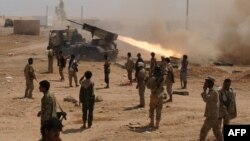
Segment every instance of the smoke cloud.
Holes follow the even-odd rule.
[[[230,18],[225,21],[223,29],[220,40],[218,43],[218,45],[220,52],[218,59],[223,60],[225,60],[236,64],[245,65],[249,65],[250,63],[250,59],[249,55],[250,49],[250,8],[249,10],[250,5],[250,1],[248,0],[234,0],[235,4],[236,12]]]
[[[55,13],[58,19],[58,20],[63,21],[66,19],[66,13],[64,9],[64,4],[63,0],[60,0],[59,5],[55,7]]]

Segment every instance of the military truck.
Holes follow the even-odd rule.
[[[85,24],[80,24],[84,30],[89,31],[92,35],[92,41],[90,42],[86,42],[86,39],[81,36],[82,35],[78,33],[77,29],[70,29],[68,25],[68,29],[62,30],[54,30],[50,31],[48,48],[52,48],[56,55],[59,51],[63,51],[63,55],[67,55],[74,54],[78,58],[82,60],[103,60],[104,55],[107,54],[111,60],[115,60],[116,59],[118,54],[118,50],[115,42],[113,42],[117,39],[118,35],[104,30],[94,26],[84,23]],[[73,22],[75,21],[70,21]],[[98,38],[93,38],[96,37]]]

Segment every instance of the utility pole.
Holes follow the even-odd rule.
[[[46,25],[45,27],[49,26],[48,25],[48,4],[46,7],[46,13],[45,17]]]
[[[187,0],[186,14],[186,30],[189,30],[189,0]]]

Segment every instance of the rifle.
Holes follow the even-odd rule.
[[[63,119],[67,120],[67,119],[66,115],[67,117],[67,113],[63,111],[63,110],[58,101],[56,100],[57,105],[58,103],[59,108],[61,111],[62,112],[57,112],[57,118],[62,122]]]

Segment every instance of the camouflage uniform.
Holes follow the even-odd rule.
[[[181,86],[184,88],[186,88],[187,82],[188,68],[187,70],[188,65],[188,61],[186,60],[187,61],[183,60],[182,59],[181,66],[180,76]],[[184,87],[183,85],[184,82]]]
[[[85,127],[85,125],[87,120],[88,120],[88,126],[91,127],[93,119],[93,113],[95,100],[94,89],[94,83],[90,80],[85,79],[85,80],[81,82],[81,87],[80,92],[79,99],[82,104],[83,119],[83,123]]]
[[[231,88],[228,90],[227,90],[222,87],[223,88],[220,88],[218,92],[219,92],[220,103],[219,116],[219,124],[221,127],[222,121],[223,119],[223,125],[228,125],[230,124],[230,120],[236,117],[237,115],[236,104],[235,95],[236,97],[235,93],[234,93],[232,88]]]
[[[110,66],[111,64],[109,60],[105,60],[104,67],[104,78],[105,82],[107,85],[108,88],[109,86],[109,78],[110,70]]]
[[[54,95],[49,92],[46,92],[42,98],[41,101],[41,126],[43,122],[53,117],[57,117],[56,114],[56,108],[57,110],[56,101]]]
[[[53,51],[54,50],[50,49],[48,51],[48,71],[49,73],[53,73],[53,60],[54,58]]]
[[[140,71],[139,69],[138,76],[137,85],[139,93],[140,101],[140,105],[138,106],[145,107],[145,100],[144,96],[145,90],[145,82],[146,72],[144,68],[143,67]]]
[[[151,77],[154,73],[156,65],[157,67],[157,62],[156,58],[151,58],[150,65],[150,75]]]
[[[127,61],[125,66],[126,66],[127,71],[128,75],[128,80],[129,78],[130,83],[132,83],[132,74],[134,67],[134,63],[132,59],[132,57],[128,57],[130,58],[127,58]]]
[[[136,81],[137,79],[137,75],[139,71],[138,63],[141,62],[145,63],[144,62],[142,58],[138,58],[135,64],[135,71],[136,69],[135,76]]]
[[[151,91],[150,102],[149,107],[150,105],[149,113],[150,121],[150,125],[148,126],[154,126],[154,113],[156,110],[156,125],[157,129],[159,127],[159,123],[161,119],[161,114],[163,103],[163,92],[164,88],[163,87],[164,83],[163,76],[156,76],[149,78],[149,79],[147,83],[147,89],[148,87]]]
[[[167,92],[170,98],[169,100],[172,101],[172,88],[174,81],[174,75],[173,68],[170,62],[169,64],[168,62],[167,67],[167,76],[166,81],[167,87],[166,85]]]
[[[34,88],[34,85],[33,80],[36,79],[36,76],[34,72],[34,67],[33,69],[32,65],[28,64],[25,66],[24,73],[26,81],[26,82],[25,96],[24,97],[32,98],[32,92]]]
[[[59,73],[62,81],[63,80],[64,80],[63,68],[64,69],[65,68],[66,60],[62,55],[59,55],[58,60]]]
[[[203,99],[205,103],[206,101],[206,107],[204,116],[206,117],[206,118],[200,132],[200,141],[205,141],[205,139],[208,133],[211,128],[213,129],[213,132],[215,136],[218,141],[222,141],[223,139],[221,131],[220,132],[219,122],[218,117],[219,119],[219,97],[218,92],[213,89],[209,89],[208,93],[203,91],[202,96]]]
[[[77,68],[77,63],[75,59],[71,59],[69,63],[68,71],[69,75],[69,84],[71,88],[72,86],[72,76],[74,79],[76,87],[77,85],[78,87],[77,73],[78,69]]]

